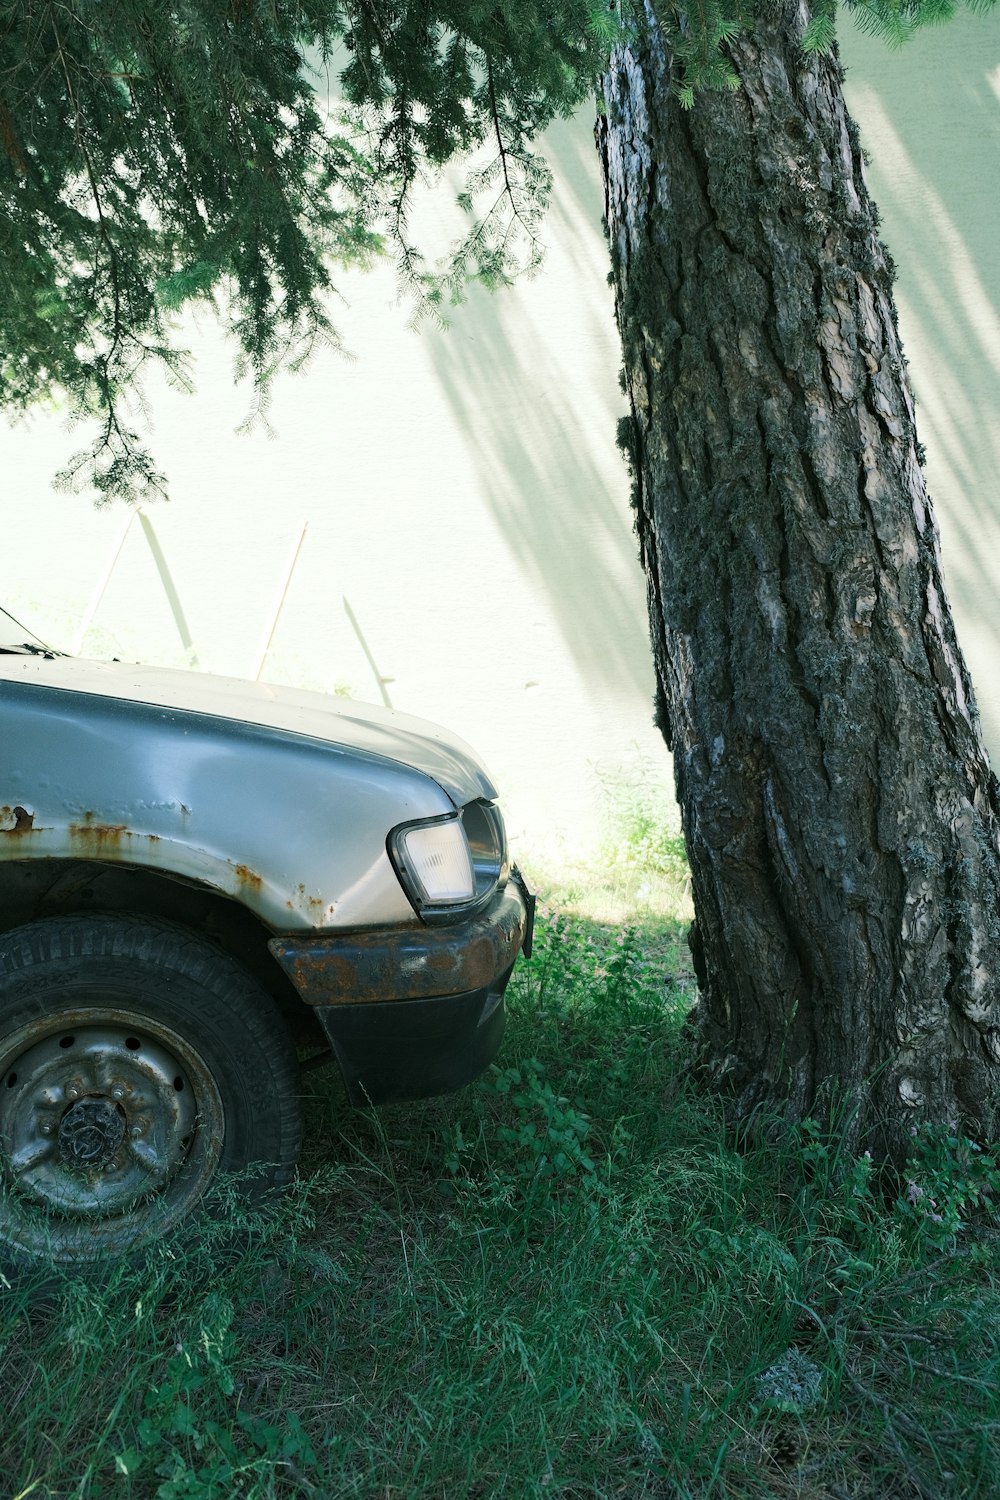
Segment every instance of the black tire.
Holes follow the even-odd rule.
[[[300,1141],[297,1062],[288,1030],[274,1001],[237,963],[182,927],[156,919],[95,914],[46,919],[0,934],[0,1257],[23,1264],[86,1263],[116,1256],[173,1228],[197,1207],[220,1174],[248,1171],[242,1191],[253,1201],[290,1182]]]

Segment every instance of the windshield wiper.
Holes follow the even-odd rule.
[[[3,642],[0,646],[0,654],[5,655],[11,654],[40,656],[48,659],[52,659],[63,654],[39,644],[27,643],[12,644]]]
[[[52,659],[66,654],[49,646],[28,627],[23,624],[0,604],[0,613],[17,626],[19,630],[24,630],[31,636],[36,644],[23,643],[15,644],[5,643],[0,646],[0,654],[21,654],[38,655]]]

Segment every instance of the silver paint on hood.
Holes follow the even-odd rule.
[[[0,654],[0,679],[170,709],[241,723],[248,723],[375,756],[422,771],[438,783],[458,807],[478,798],[494,800],[498,791],[469,745],[435,724],[385,708],[330,697],[320,693],[206,674],[115,662],[96,662],[67,657]]]

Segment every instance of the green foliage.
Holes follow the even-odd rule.
[[[893,47],[900,46],[925,26],[941,24],[951,19],[963,6],[978,14],[987,14],[993,7],[996,0],[845,0],[848,11],[861,29],[878,37]]]
[[[315,1452],[295,1411],[271,1422],[233,1402],[236,1381],[230,1364],[236,1343],[231,1328],[235,1309],[229,1299],[209,1292],[197,1310],[193,1343],[178,1343],[166,1361],[161,1377],[145,1392],[133,1442],[114,1455],[115,1472],[124,1478],[149,1477],[156,1486],[156,1500],[216,1500],[248,1490],[254,1481],[285,1465],[317,1464]]]
[[[164,486],[134,427],[142,412],[138,380],[147,360],[159,360],[181,384],[189,379],[171,317],[192,299],[215,302],[262,396],[278,366],[301,364],[318,342],[337,340],[326,310],[334,266],[366,262],[392,239],[411,283],[432,301],[443,293],[406,241],[408,193],[422,171],[482,147],[469,192],[491,199],[457,254],[450,285],[471,274],[497,285],[512,274],[519,234],[532,242],[547,188],[547,173],[526,148],[528,138],[580,99],[601,55],[587,0],[568,0],[543,14],[507,5],[342,5],[339,0],[184,0],[166,9],[141,0],[75,0],[62,6],[0,2],[0,399],[10,411],[57,398],[100,423],[93,448],[72,461],[61,482],[94,485],[99,496],[135,500]],[[338,68],[348,108],[339,116],[324,108],[325,73]]]
[[[660,29],[673,57],[675,74],[674,91],[683,109],[694,108],[697,93],[738,87],[738,81],[725,53],[726,44],[752,25],[753,7],[743,0],[700,0],[696,8],[672,4],[668,6],[659,1],[652,6]]]
[[[4,4],[0,13],[0,59],[5,83],[0,118],[0,372],[4,405],[14,409],[62,394],[76,415],[99,415],[100,431],[92,451],[73,460],[63,482],[87,478],[101,495],[137,498],[163,484],[129,423],[136,379],[148,358],[160,359],[179,380],[187,379],[183,355],[172,346],[170,313],[186,300],[220,295],[225,316],[259,385],[265,386],[278,362],[301,360],[318,339],[333,337],[321,300],[331,285],[330,262],[364,261],[381,246],[364,207],[372,166],[322,114],[300,54],[305,16],[299,6],[189,0],[165,10],[128,0],[93,5],[80,2],[63,6]]]
[[[960,1132],[956,1122],[939,1123],[923,1122],[913,1127],[913,1148],[904,1185],[897,1202],[898,1210],[927,1241],[943,1248],[954,1244],[958,1236],[970,1229],[975,1220],[991,1213],[1000,1195],[1000,1153],[986,1149]]]
[[[602,785],[607,831],[604,842],[604,855],[611,863],[626,863],[644,871],[664,876],[683,887],[690,886],[690,874],[683,836],[678,826],[676,804],[668,786],[652,766],[646,766],[638,775],[626,778],[604,779]]]
[[[219,1351],[213,1348],[213,1310],[209,1309],[194,1352],[180,1344],[166,1364],[162,1382],[149,1388],[141,1404],[145,1412],[135,1429],[135,1444],[114,1455],[115,1472],[127,1479],[153,1475],[162,1482],[156,1485],[156,1500],[211,1500],[245,1491],[256,1477],[290,1465],[316,1463],[316,1456],[296,1412],[290,1412],[279,1421],[266,1421],[248,1410],[230,1409],[224,1422],[204,1415],[213,1402],[223,1404],[234,1394],[234,1376]]]
[[[515,1123],[498,1125],[497,1141],[510,1149],[517,1175],[533,1185],[541,1180],[555,1178],[562,1182],[589,1177],[595,1173],[595,1164],[585,1148],[591,1125],[580,1100],[571,1101],[555,1091],[544,1075],[543,1065],[535,1058],[528,1058],[521,1067],[492,1069],[487,1085],[500,1096],[509,1098],[516,1111]]]
[[[802,39],[802,47],[804,52],[828,53],[833,46],[836,38],[835,21],[835,6],[831,0],[830,4],[822,7],[818,6],[815,13],[803,32]]]

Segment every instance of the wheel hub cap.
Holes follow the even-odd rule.
[[[80,1170],[101,1170],[113,1161],[124,1138],[127,1118],[121,1108],[110,1099],[101,1097],[86,1097],[73,1104],[63,1116],[58,1128],[57,1139],[60,1155],[67,1166]]]

